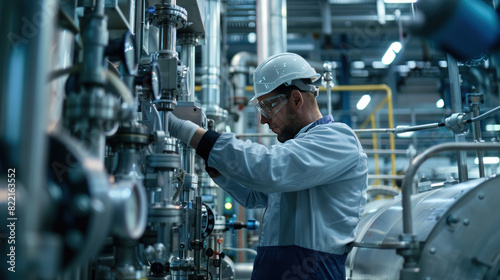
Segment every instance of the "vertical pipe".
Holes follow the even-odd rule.
[[[182,35],[179,41],[182,47],[181,50],[181,59],[184,65],[188,68],[187,79],[187,93],[182,96],[182,100],[188,102],[195,102],[195,94],[194,90],[195,86],[195,48],[198,43],[198,37],[194,34],[187,33]],[[195,174],[195,151],[191,148],[187,146],[183,149],[183,169],[190,174]]]
[[[326,36],[331,36],[332,32],[332,22],[331,9],[331,5],[329,1],[324,1],[322,5],[322,33]]]
[[[340,85],[350,85],[350,64],[346,55],[347,51],[342,51],[341,58],[340,57],[341,62],[341,66]],[[350,92],[346,91],[341,92],[342,113],[341,122],[342,122],[349,126],[351,125],[350,114],[349,115],[350,109]],[[347,42],[347,38],[348,40],[347,34],[343,33],[345,34],[341,34],[341,48],[346,50]]]
[[[176,52],[176,38],[177,30],[176,26],[172,23],[170,23],[163,25],[160,29],[161,35],[160,46],[160,50],[165,51],[166,51],[167,55],[170,56],[175,56]]]
[[[374,156],[374,162],[375,170],[375,174],[378,175],[380,174],[379,169],[379,157],[378,153],[375,153]],[[376,133],[373,133],[372,135],[373,149],[376,150],[378,149],[377,137]],[[370,116],[371,128],[374,129],[376,128],[375,115],[372,113]],[[375,185],[380,185],[380,180],[378,177],[375,182]]]
[[[196,242],[200,242],[201,245],[202,216],[202,200],[201,196],[197,196],[195,199],[196,204],[195,205],[196,209],[195,212],[195,229],[194,238]],[[195,250],[194,248],[194,262],[196,269],[196,275],[199,275],[201,266],[200,264],[201,260],[201,247],[200,249],[197,243]]]
[[[221,50],[220,41],[221,36],[220,23],[221,5],[220,0],[207,0],[205,8],[205,21],[207,25],[205,35],[205,44],[202,49],[202,102],[208,117],[217,119],[220,101],[220,68],[221,62],[220,54]]]
[[[450,91],[452,98],[452,111],[455,113],[462,113],[462,97],[460,87],[460,79],[459,75],[458,64],[455,58],[448,54],[447,57],[447,62],[449,74],[450,86]],[[467,160],[467,153],[464,151],[457,151],[457,160],[459,177],[459,181],[462,182],[468,181]],[[455,135],[455,142],[465,142],[465,135]]]
[[[247,84],[247,78],[249,74],[249,66],[257,66],[258,62],[257,55],[253,53],[247,52],[239,52],[233,56],[230,63],[234,70],[232,80],[232,84],[234,85],[234,89],[233,112],[236,112],[238,115],[238,120],[235,124],[234,131],[237,134],[244,133],[246,124],[246,114],[244,109],[247,102],[245,95],[245,87]]]
[[[145,2],[145,0],[134,0],[136,1],[135,12],[135,26],[134,30],[135,42],[137,50],[136,55],[136,61],[140,61],[141,57],[142,57],[143,47],[143,42],[144,20],[144,14],[146,10],[144,6]]]
[[[479,173],[481,178],[485,177],[484,163],[483,158],[483,151],[481,150],[477,150],[478,162]],[[473,133],[475,142],[482,142],[481,135],[480,121],[477,121],[473,123]],[[472,107],[472,113],[474,118],[478,116],[479,116],[479,106],[475,104]]]
[[[332,76],[332,68],[333,68],[331,63],[328,62],[323,64],[324,76],[324,81],[326,82],[327,98],[327,113],[328,115],[332,115],[332,109],[331,90],[333,77]]]
[[[287,51],[287,25],[286,0],[257,0],[256,5],[257,10],[256,13],[257,18],[256,22],[257,32],[257,51],[258,63],[262,63],[267,58],[275,54],[282,53]],[[268,126],[259,125],[260,132],[266,134],[271,132]],[[264,145],[268,146],[272,143],[270,138],[267,138],[261,141]]]
[[[16,263],[14,279],[36,279],[42,262],[38,257],[38,247],[40,243],[40,224],[43,212],[40,198],[46,182],[46,163],[47,141],[45,132],[47,123],[47,79],[51,58],[50,51],[58,8],[57,2],[53,0],[36,1],[32,0],[22,0],[18,1],[0,1],[0,31],[4,37],[4,43],[0,44],[0,89],[0,143],[2,147],[2,157],[6,168],[16,168],[16,194],[24,193],[23,203],[29,202],[29,211],[21,213],[23,204],[19,205],[15,214],[23,217],[17,221],[16,257],[21,261]],[[7,170],[2,170],[2,176],[7,176]],[[1,264],[0,269],[3,269],[5,264]]]
[[[286,0],[257,0],[257,47],[258,62],[260,63],[270,56],[287,51],[287,23]]]
[[[394,123],[393,104],[393,100],[392,91],[390,87],[387,87],[386,92],[387,96],[388,114],[389,128],[394,128]],[[391,156],[391,175],[396,175],[396,163],[395,154],[391,152],[390,158]],[[390,142],[390,147],[391,151],[395,151],[395,137],[394,133],[389,134]],[[396,183],[394,179],[392,181],[392,186],[396,188]]]
[[[187,94],[182,96],[182,100],[188,102],[195,102],[195,91],[194,93],[195,85],[195,48],[198,44],[198,38],[195,34],[187,33],[182,35],[179,39],[179,43],[181,44],[181,60],[188,69],[187,78]]]

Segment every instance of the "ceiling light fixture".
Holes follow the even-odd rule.
[[[356,106],[357,109],[360,110],[364,110],[367,106],[370,103],[371,99],[370,95],[366,94],[361,97]]]
[[[391,64],[394,60],[396,56],[396,54],[398,54],[402,48],[402,44],[399,42],[393,42],[388,49],[384,55],[382,59],[382,62],[386,65],[387,65]]]
[[[443,108],[444,106],[444,101],[443,99],[439,99],[436,103],[436,107],[439,108]]]
[[[394,3],[398,4],[403,3],[415,3],[419,0],[384,0],[385,3],[394,4]]]
[[[500,158],[498,157],[483,157],[483,163],[486,164],[498,164],[500,162]],[[474,162],[477,166],[479,163],[479,159],[477,158],[475,158]]]

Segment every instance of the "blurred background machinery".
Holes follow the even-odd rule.
[[[270,145],[277,140],[258,120],[258,112],[247,103],[253,94],[252,72],[259,62],[274,54],[289,51],[303,55],[320,74],[318,102],[322,113],[331,115],[355,129],[369,157],[369,200],[346,266],[348,279],[500,279],[500,221],[497,217],[499,193],[500,72],[499,67],[500,20],[497,1],[469,0],[438,1],[434,0],[205,0],[22,0],[0,2],[0,30],[5,43],[0,46],[0,222],[0,279],[110,280],[115,279],[250,279],[263,209],[245,210],[213,183],[193,149],[168,134],[168,111],[208,129],[236,133],[238,137]]]

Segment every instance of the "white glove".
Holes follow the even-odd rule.
[[[168,112],[168,130],[171,136],[179,139],[185,143],[189,145],[192,138],[199,126],[190,121],[180,119],[175,116],[172,112]]]

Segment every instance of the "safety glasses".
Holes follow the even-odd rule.
[[[261,115],[268,119],[270,119],[276,115],[278,111],[284,107],[284,106],[288,101],[287,97],[285,95],[281,94],[281,95],[270,97],[265,99],[258,102],[256,106]]]

